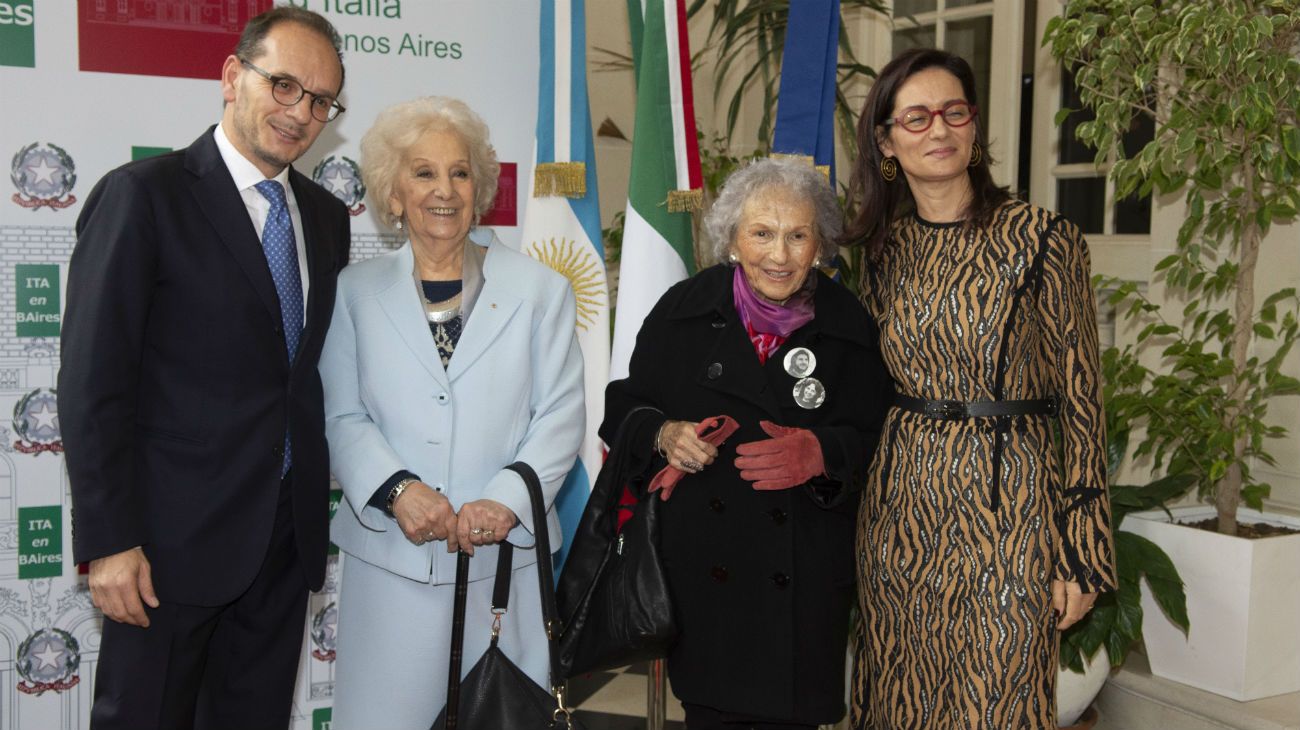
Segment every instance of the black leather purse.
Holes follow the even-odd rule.
[[[491,608],[495,615],[490,646],[462,681],[461,676],[470,555],[462,552],[458,556],[451,648],[448,677],[447,705],[431,726],[431,730],[501,730],[505,728],[524,730],[582,730],[565,704],[563,675],[560,671],[556,642],[558,627],[546,514],[539,480],[533,469],[521,461],[508,466],[522,477],[529,491],[538,559],[537,564],[543,615],[546,627],[550,657],[551,691],[537,685],[498,648],[498,632],[501,618],[507,611],[514,546],[508,543],[498,544],[498,560]]]
[[[625,487],[637,474],[639,464],[629,445],[631,413],[622,424],[582,516],[556,590],[564,629],[560,637],[559,650],[562,676],[569,677],[591,671],[612,668],[666,656],[679,634],[661,555],[659,521],[661,503],[657,495],[634,489],[641,496],[632,507],[632,517],[619,530],[619,503]]]

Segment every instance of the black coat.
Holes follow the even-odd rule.
[[[59,411],[73,504],[73,554],[76,562],[88,561],[142,545],[151,563],[154,586],[162,600],[213,606],[232,601],[250,585],[266,555],[279,497],[285,428],[291,432],[294,535],[305,580],[312,589],[322,585],[328,546],[328,461],[318,360],[333,308],[337,272],[347,263],[350,240],[348,212],[332,195],[292,168],[288,174],[302,220],[310,282],[303,330],[295,360],[288,362],[277,293],[256,231],[209,129],[187,149],[124,165],[108,173],[92,190],[77,221],[78,240],[70,264],[58,389]]]
[[[653,406],[630,415],[631,444],[645,454],[652,454],[654,434],[665,419],[696,421],[723,413],[736,419],[741,427],[721,448],[717,460],[698,474],[684,476],[664,509],[662,540],[681,636],[668,661],[673,691],[683,701],[762,718],[805,723],[832,723],[844,715],[844,666],[850,607],[854,599],[853,542],[857,501],[893,388],[879,358],[876,326],[849,291],[818,273],[814,319],[797,331],[761,366],[732,301],[732,267],[721,264],[669,289],[647,317],[638,336],[628,378],[609,384],[601,436],[609,441],[634,407]],[[758,492],[735,469],[736,445],[766,438],[759,420],[812,430],[822,446],[828,478],[783,491]],[[826,386],[826,400],[816,409],[801,408],[793,398],[795,378],[783,369],[785,352],[802,345],[816,355],[815,377]],[[646,470],[651,474],[665,463],[656,456]]]

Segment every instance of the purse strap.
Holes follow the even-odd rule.
[[[444,730],[455,730],[458,725],[458,719],[465,623],[470,555],[462,551],[458,555],[453,610],[453,618],[448,676],[447,700]]]
[[[562,630],[556,605],[555,588],[546,510],[539,478],[529,465],[521,461],[513,463],[507,467],[519,474],[529,492],[536,549],[538,576],[542,611],[548,644],[551,688],[553,692],[562,692],[561,668],[558,647],[558,640]],[[500,563],[498,567],[498,582],[502,573]],[[507,569],[505,582],[509,583],[509,573]]]
[[[554,720],[559,721],[561,717],[571,727],[571,720],[565,701],[558,646],[561,624],[558,620],[546,509],[539,478],[529,465],[521,461],[506,467],[521,476],[529,495],[532,515],[541,603],[550,663],[550,689],[557,702]],[[457,727],[459,704],[470,555],[462,551],[458,553],[449,668],[445,730],[453,730]],[[504,541],[498,545],[498,560],[492,600],[492,611],[498,618],[507,611],[513,558],[513,545]],[[495,623],[492,642],[496,643]]]

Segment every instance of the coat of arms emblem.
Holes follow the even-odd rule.
[[[331,602],[316,613],[312,620],[311,637],[313,645],[312,656],[318,660],[325,662],[334,662],[336,654],[336,647],[338,612],[337,603]]]
[[[63,452],[57,408],[57,396],[53,389],[39,388],[27,393],[14,406],[12,425],[18,438],[13,447],[17,451],[27,454],[39,454],[46,451],[55,454]]]
[[[17,686],[18,690],[26,694],[40,695],[47,691],[61,692],[76,686],[79,682],[77,671],[80,661],[79,644],[71,634],[61,629],[51,627],[39,630],[27,637],[18,647],[15,666],[22,679]]]
[[[365,195],[366,189],[361,177],[360,169],[356,162],[345,156],[330,156],[323,159],[313,170],[312,179],[344,203],[351,215],[356,216],[365,211],[366,207],[362,202]]]
[[[53,144],[42,144],[34,142],[23,147],[14,155],[11,166],[11,180],[19,192],[12,195],[12,200],[22,207],[34,210],[44,207],[56,210],[68,207],[76,202],[76,197],[70,194],[76,182],[75,166],[71,157],[64,149]]]

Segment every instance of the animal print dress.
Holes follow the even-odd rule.
[[[859,591],[865,629],[853,689],[853,727],[874,730],[1011,730],[1054,728],[1058,637],[1050,592],[1052,579],[1078,580],[1087,592],[1115,586],[1109,503],[1105,490],[1105,452],[1095,312],[1086,244],[1076,226],[1048,211],[1014,201],[1001,207],[988,228],[929,223],[912,216],[899,222],[879,258],[867,265],[862,287],[864,304],[880,325],[883,356],[900,392],[922,399],[972,401],[1060,398],[1060,414],[941,421],[895,407],[889,411],[860,511],[858,537]],[[1063,448],[1059,460],[1050,431],[1059,422]]]

